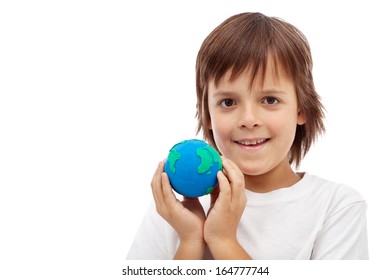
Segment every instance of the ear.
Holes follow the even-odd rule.
[[[298,111],[297,122],[298,125],[302,125],[306,123],[307,118],[305,113],[301,111]]]

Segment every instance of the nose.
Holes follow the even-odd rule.
[[[262,124],[261,116],[259,108],[253,105],[253,104],[250,104],[243,106],[240,115],[239,127],[244,128],[252,129],[252,128],[261,126]]]

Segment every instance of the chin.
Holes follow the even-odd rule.
[[[246,176],[260,176],[266,173],[267,172],[264,172],[251,170],[249,171],[243,171],[243,174]]]
[[[254,165],[244,166],[240,166],[239,164],[239,167],[241,171],[244,175],[251,176],[257,176],[265,174],[268,171],[263,168],[259,168],[259,164],[252,164]]]

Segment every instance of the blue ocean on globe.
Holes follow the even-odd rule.
[[[204,141],[196,139],[192,139],[179,142],[171,148],[166,162],[164,168],[164,170],[168,175],[171,185],[176,192],[184,196],[192,198],[202,196],[210,193],[215,187],[218,181],[216,175],[219,170],[222,170],[222,162],[220,156],[216,150]]]

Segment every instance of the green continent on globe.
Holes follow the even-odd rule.
[[[221,170],[222,170],[222,162],[220,156],[216,150],[210,146],[206,146],[205,149],[206,149],[212,154],[214,162],[218,164],[218,169]]]
[[[172,149],[171,148],[170,154],[169,152],[168,159],[170,164],[169,166],[170,170],[174,173],[176,172],[175,165],[177,160],[180,159],[181,155],[176,150]]]
[[[215,161],[218,165],[220,171],[222,168],[222,163],[220,158],[217,152],[210,146],[206,146],[197,149],[196,154],[200,157],[201,161],[201,163],[198,168],[198,174],[202,174],[209,170],[212,166]],[[211,173],[210,171],[206,174],[208,175]]]

